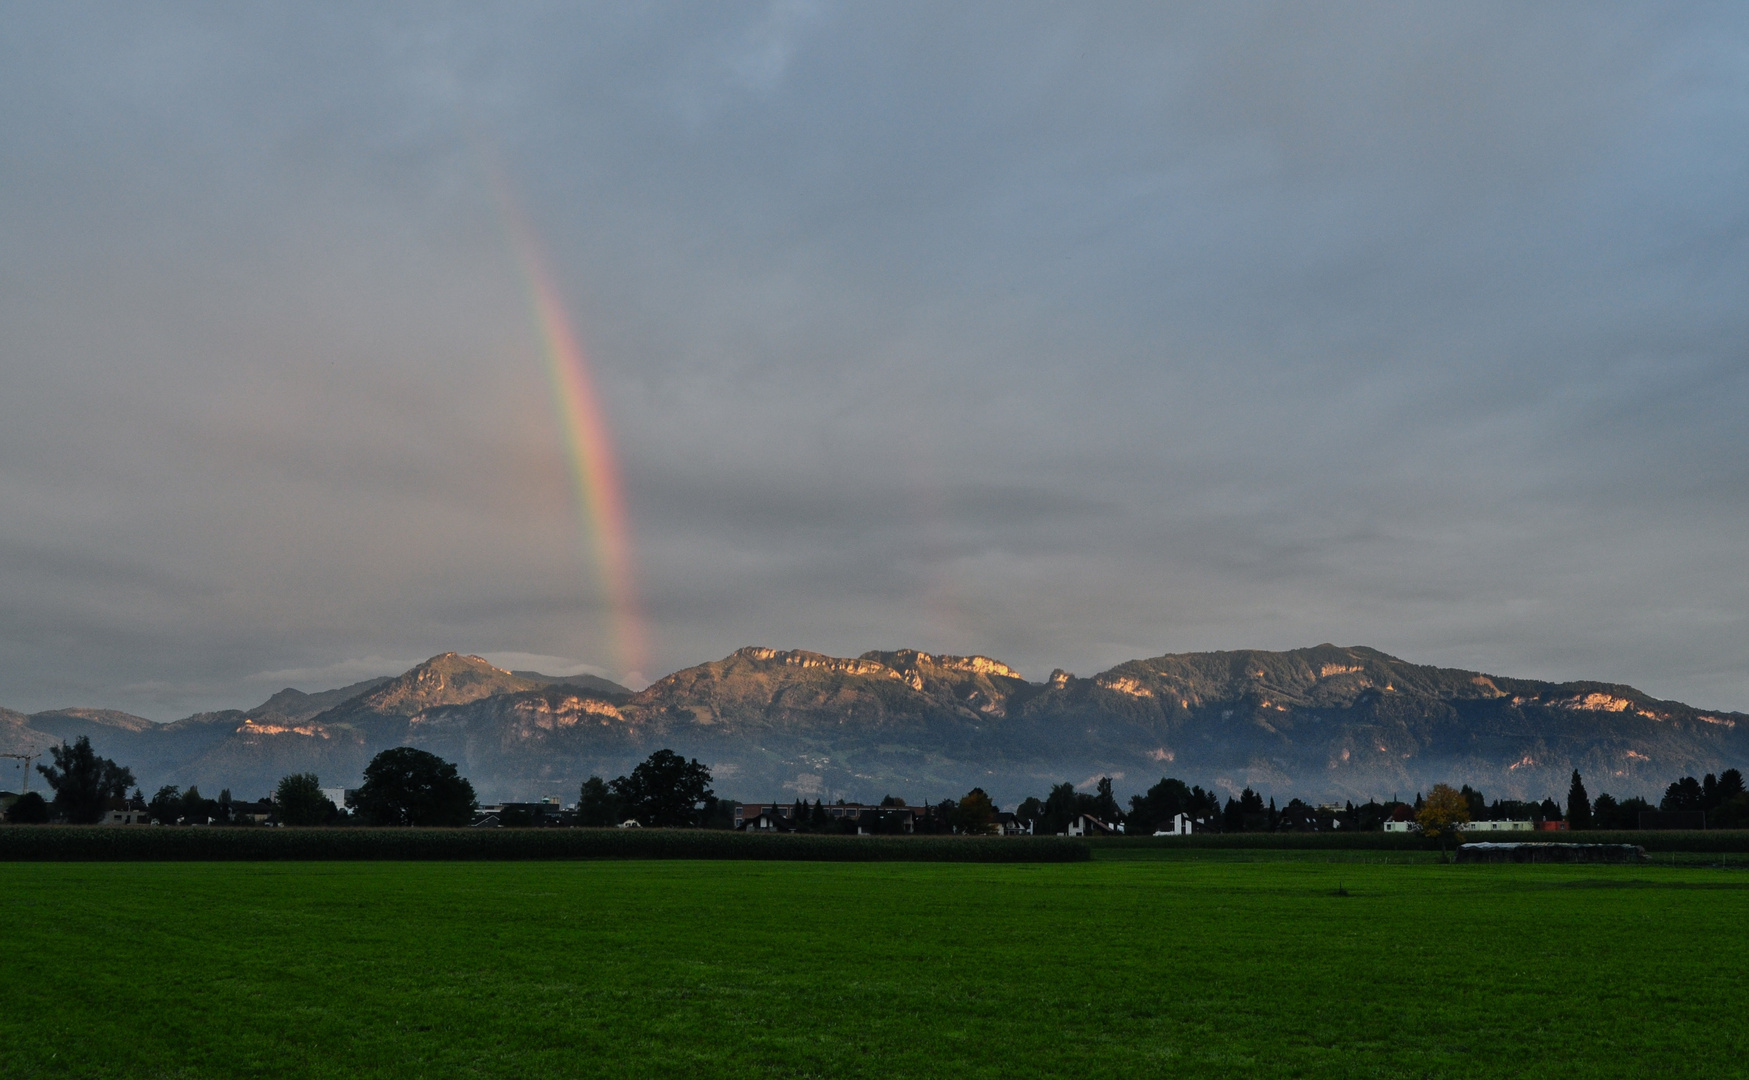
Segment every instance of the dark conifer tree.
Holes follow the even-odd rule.
[[[1591,804],[1579,772],[1576,768],[1572,773],[1570,788],[1567,801],[1567,818],[1569,829],[1576,830],[1590,829],[1592,823]]]
[[[1687,776],[1669,785],[1659,807],[1663,811],[1696,811],[1704,809],[1704,792],[1699,782],[1691,776]]]
[[[1737,768],[1730,768],[1721,773],[1718,778],[1717,795],[1721,803],[1727,801],[1745,793],[1745,785],[1742,773]]]

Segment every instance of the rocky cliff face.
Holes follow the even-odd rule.
[[[571,797],[583,777],[621,774],[664,745],[712,764],[720,794],[744,798],[943,798],[981,785],[1006,806],[1053,783],[1113,775],[1121,792],[1141,790],[1165,774],[1232,792],[1249,785],[1267,794],[1322,799],[1410,796],[1438,781],[1473,784],[1493,797],[1561,796],[1573,767],[1582,770],[1593,793],[1653,794],[1675,777],[1749,764],[1749,717],[1652,699],[1629,687],[1590,683],[1550,684],[1412,664],[1372,649],[1325,646],[1279,653],[1248,651],[1170,655],[1125,663],[1087,679],[1060,672],[1036,685],[996,660],[899,650],[846,658],[754,647],[672,674],[637,694],[496,669],[479,658],[444,654],[394,679],[361,684],[343,700],[285,690],[254,711],[207,714],[165,726],[81,709],[24,717],[0,712],[0,741],[89,734],[100,751],[133,766],[145,785],[172,782],[257,796],[290,771],[314,771],[333,784],[354,784],[371,755],[391,745],[418,745],[457,761],[485,798]]]

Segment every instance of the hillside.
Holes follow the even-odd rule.
[[[943,798],[982,785],[1006,806],[1053,783],[1113,775],[1121,792],[1138,791],[1166,774],[1233,792],[1248,785],[1270,795],[1331,799],[1408,796],[1440,780],[1473,785],[1496,797],[1563,795],[1570,770],[1581,769],[1593,793],[1654,794],[1675,777],[1749,764],[1749,715],[1708,712],[1604,683],[1554,684],[1416,665],[1369,648],[1323,645],[1285,652],[1242,651],[1169,655],[1127,662],[1087,679],[1056,671],[1045,683],[1030,683],[996,660],[897,650],[844,658],[754,647],[669,675],[636,694],[610,683],[505,671],[477,658],[444,653],[397,677],[314,694],[285,689],[254,710],[205,714],[164,726],[95,709],[0,715],[0,741],[89,735],[100,751],[129,764],[147,787],[169,781],[257,796],[289,771],[314,771],[333,784],[355,784],[370,756],[389,745],[416,744],[457,761],[485,798],[571,797],[584,776],[620,774],[663,745],[711,763],[720,793],[740,798]]]

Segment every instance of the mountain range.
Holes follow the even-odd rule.
[[[1439,781],[1471,784],[1492,798],[1563,798],[1571,769],[1580,769],[1592,794],[1655,795],[1677,777],[1749,765],[1749,714],[1699,710],[1615,684],[1542,682],[1412,664],[1371,648],[1325,645],[1283,652],[1241,651],[1176,654],[1131,661],[1084,679],[1059,670],[1039,684],[994,659],[899,650],[846,658],[754,647],[667,676],[639,692],[593,676],[558,677],[498,669],[479,657],[445,653],[400,674],[313,694],[285,688],[254,709],[202,713],[166,725],[107,709],[68,709],[28,714],[0,710],[0,751],[19,753],[87,735],[100,753],[131,767],[147,791],[164,782],[257,798],[291,772],[315,772],[329,786],[355,786],[372,755],[391,746],[416,745],[456,762],[485,801],[558,795],[569,802],[589,774],[612,778],[662,746],[710,764],[719,796],[747,799],[942,799],[981,786],[1005,806],[1066,780],[1081,785],[1110,774],[1121,792],[1141,791],[1166,774],[1233,794],[1247,785],[1268,796],[1328,800],[1409,797]]]

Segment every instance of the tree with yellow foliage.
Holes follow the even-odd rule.
[[[961,833],[971,835],[985,834],[995,831],[997,809],[982,788],[974,788],[958,802],[953,817],[953,823]]]
[[[1441,862],[1447,861],[1446,839],[1461,831],[1461,825],[1471,820],[1468,802],[1464,795],[1447,784],[1435,784],[1422,806],[1415,816],[1424,836],[1438,838],[1441,842]]]

